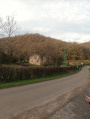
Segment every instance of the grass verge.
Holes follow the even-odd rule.
[[[14,87],[24,85],[36,83],[46,81],[52,80],[64,77],[75,74],[79,72],[80,71],[76,70],[72,73],[70,72],[57,75],[50,76],[42,78],[40,78],[29,80],[25,80],[12,82],[0,83],[0,89]]]

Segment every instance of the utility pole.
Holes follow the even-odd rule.
[[[81,55],[81,64],[82,62],[82,53]]]
[[[83,67],[83,58],[81,53],[81,64]]]
[[[66,66],[66,62],[65,51],[65,46],[64,48],[64,66]]]

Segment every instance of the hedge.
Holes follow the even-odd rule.
[[[29,67],[25,66],[0,66],[0,82],[9,82],[23,80],[28,80],[44,77],[54,75],[60,74],[66,72],[73,70],[77,69],[76,68],[75,66],[69,67],[48,67],[42,66],[44,67],[40,67],[36,66],[38,67],[34,67],[28,66]]]

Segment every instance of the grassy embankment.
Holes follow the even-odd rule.
[[[36,83],[46,81],[52,80],[64,77],[75,74],[79,72],[78,70],[74,70],[76,71],[65,73],[63,73],[59,75],[55,75],[42,78],[38,78],[33,80],[29,80],[17,81],[12,82],[0,83],[0,89],[6,88],[19,86],[24,85]]]

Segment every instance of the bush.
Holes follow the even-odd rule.
[[[23,80],[29,80],[37,78],[45,77],[48,76],[55,75],[67,72],[70,70],[71,71],[72,69],[72,71],[76,69],[76,68],[75,66],[71,67],[44,67],[46,66],[40,67],[35,67],[27,66],[29,67],[25,66],[0,66],[0,82],[9,82]]]
[[[18,58],[12,55],[4,54],[6,53],[2,52],[0,54],[0,64],[7,64],[16,63],[18,60]]]

